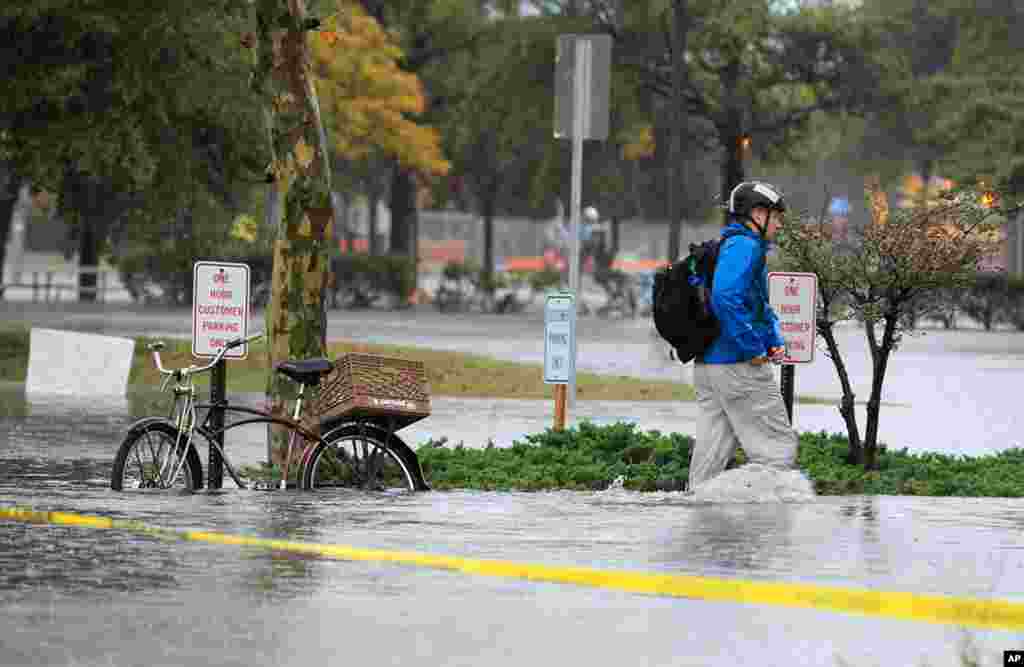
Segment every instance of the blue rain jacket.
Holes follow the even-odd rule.
[[[721,325],[721,333],[705,351],[703,357],[704,363],[723,364],[744,362],[767,354],[769,348],[784,346],[776,315],[769,305],[766,256],[769,242],[734,218],[722,233],[736,234],[722,241],[713,282],[711,306]]]

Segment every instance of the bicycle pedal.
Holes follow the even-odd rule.
[[[252,490],[269,491],[274,490],[277,488],[275,484],[271,482],[265,481],[254,481],[249,484],[249,488]]]

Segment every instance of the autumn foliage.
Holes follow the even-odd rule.
[[[425,174],[440,175],[447,173],[449,166],[441,151],[439,132],[410,118],[424,112],[426,102],[422,85],[416,75],[404,71],[398,66],[403,54],[393,37],[351,0],[339,0],[337,13],[326,19],[324,27],[312,41],[313,71],[329,136],[338,154],[349,160],[358,160],[379,152],[393,157],[403,164]]]

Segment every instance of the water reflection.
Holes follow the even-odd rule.
[[[925,592],[1021,596],[1024,589],[1024,501],[1003,499],[825,498],[799,505],[688,505],[678,493],[503,493],[457,492],[391,496],[353,492],[313,494],[230,490],[193,494],[118,494],[108,490],[110,465],[125,428],[139,415],[151,413],[160,396],[134,394],[117,406],[64,401],[36,402],[7,386],[0,407],[0,503],[58,509],[135,519],[170,528],[202,529],[280,539],[433,552],[475,557],[673,571],[702,574],[862,585]],[[280,554],[242,550],[243,556],[225,555],[222,547],[190,545],[185,551],[234,588],[277,599],[303,595],[339,566]],[[120,543],[128,555],[114,562],[123,564],[153,539],[100,533],[47,532],[28,528],[0,546],[7,563],[18,562],[24,535],[72,536],[102,553]],[[262,443],[230,449],[241,458],[263,455]],[[174,575],[176,571],[142,559],[142,570]],[[173,560],[183,550],[163,546],[155,551]],[[73,556],[68,565],[80,567]]]

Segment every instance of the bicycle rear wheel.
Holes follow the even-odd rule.
[[[121,444],[114,461],[111,479],[111,488],[116,491],[128,491],[158,489],[198,490],[202,488],[203,478],[202,465],[194,446],[185,447],[185,437],[179,438],[179,431],[170,423],[158,420],[139,423],[130,430]]]
[[[392,434],[389,439],[387,432],[375,425],[352,423],[337,428],[325,434],[323,442],[317,444],[307,457],[303,469],[303,489],[344,488],[381,491],[394,491],[398,490],[417,491],[430,489],[424,480],[417,458],[404,442]]]

